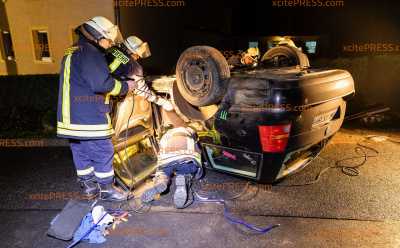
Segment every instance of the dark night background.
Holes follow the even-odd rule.
[[[266,50],[266,36],[318,36],[317,54],[309,55],[311,66],[342,69],[348,70],[354,77],[356,89],[356,97],[348,103],[347,114],[353,114],[366,109],[372,105],[380,104],[390,107],[398,116],[400,111],[400,102],[399,97],[400,51],[383,53],[373,52],[345,52],[343,47],[350,44],[379,43],[400,45],[400,2],[385,0],[358,1],[354,0],[344,0],[344,7],[274,7],[271,0],[217,0],[185,0],[185,7],[116,7],[116,16],[124,36],[136,35],[149,42],[152,53],[151,57],[142,61],[147,75],[174,74],[176,63],[182,51],[193,45],[211,45],[223,51],[247,50],[249,41],[259,41],[259,48],[263,54]],[[55,136],[55,118],[58,75],[47,76],[35,75],[33,76],[16,76],[0,77],[0,82],[4,87],[0,94],[0,118],[9,120],[1,124],[1,137],[10,137]]]
[[[349,53],[343,51],[343,46],[351,44],[380,43],[400,44],[400,5],[399,1],[379,0],[362,1],[344,0],[344,7],[319,8],[293,7],[272,7],[272,1],[248,0],[217,1],[209,0],[195,1],[187,0],[184,7],[168,8],[142,8],[120,7],[119,12],[120,27],[125,36],[134,33],[150,42],[153,54],[151,58],[143,62],[146,66],[147,72],[151,74],[174,73],[174,67],[180,53],[186,48],[193,45],[210,45],[222,50],[245,50],[248,46],[248,41],[257,40],[263,41],[263,37],[275,35],[306,36],[320,36],[316,55],[309,58],[312,66],[330,67],[347,69],[351,72],[356,82],[357,96],[349,111],[358,111],[367,105],[382,103],[398,111],[400,110],[400,103],[396,96],[400,94],[399,81],[398,76],[400,72],[400,52],[382,53]],[[262,42],[259,46],[262,53],[266,51],[266,46]]]
[[[256,234],[228,221],[222,204],[207,203],[191,205],[188,211],[172,207],[172,189],[150,208],[139,209],[126,222],[117,227],[123,235],[107,236],[107,242],[102,245],[80,244],[76,247],[308,247],[400,247],[400,169],[400,124],[400,52],[345,52],[343,46],[351,44],[394,44],[400,47],[400,1],[378,0],[344,0],[344,7],[321,8],[291,7],[272,7],[272,0],[184,0],[185,7],[116,7],[116,16],[124,36],[136,35],[149,42],[153,56],[142,61],[146,75],[175,74],[175,66],[181,52],[192,45],[207,45],[217,47],[220,51],[247,50],[249,41],[260,41],[259,48],[263,54],[266,49],[266,36],[308,36],[319,37],[316,55],[309,55],[311,66],[349,70],[355,80],[356,96],[347,103],[346,115],[355,114],[377,104],[390,107],[391,111],[369,117],[385,117],[383,122],[370,124],[362,118],[344,122],[340,130],[313,162],[297,174],[273,185],[261,185],[217,172],[207,171],[202,185],[218,186],[211,196],[227,198],[228,214],[262,228],[274,223],[281,226],[264,235]],[[48,237],[46,233],[52,220],[65,206],[69,199],[34,199],[35,194],[47,196],[53,193],[75,193],[80,190],[76,180],[76,173],[67,140],[56,139],[56,113],[59,75],[17,75],[0,77],[0,147],[2,173],[0,177],[0,220],[0,247],[66,247],[70,243]],[[27,141],[37,140],[47,145],[16,147],[6,141],[19,139]],[[128,208],[133,211],[137,206],[136,201],[126,205],[118,204],[118,208]],[[6,25],[7,19],[1,15],[4,11],[0,5],[0,25]],[[156,235],[163,230],[167,230],[166,235]]]
[[[366,1],[344,0],[344,7],[319,8],[295,7],[273,7],[271,0],[262,1],[258,0],[234,0],[230,1],[222,0],[215,1],[211,0],[191,1],[187,0],[185,7],[167,8],[142,8],[120,7],[120,24],[124,35],[134,33],[150,41],[153,49],[153,56],[147,62],[165,70],[174,65],[181,51],[191,45],[206,44],[214,46],[220,49],[242,49],[247,48],[247,41],[253,38],[274,35],[317,35],[325,38],[318,56],[333,58],[342,56],[342,48],[344,44],[369,42],[394,43],[400,42],[400,20],[399,15],[400,3],[396,1],[387,1],[372,0]]]

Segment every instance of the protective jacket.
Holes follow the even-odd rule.
[[[62,60],[60,74],[57,119],[57,137],[77,139],[83,140],[88,139],[102,139],[111,137],[114,131],[111,124],[109,100],[109,96],[125,95],[128,91],[128,86],[126,82],[118,80],[112,77],[104,54],[100,49],[86,39],[81,37],[76,45],[67,49]]]
[[[189,128],[179,127],[168,130],[162,137],[159,143],[160,149],[157,162],[159,167],[162,167],[174,161],[194,161],[197,165],[197,166],[201,167],[201,151],[196,142],[196,136],[193,130]]]
[[[134,94],[142,96],[147,100],[154,103],[158,104],[162,103],[161,98],[156,95],[148,86],[144,79],[143,69],[141,65],[135,60],[122,48],[118,46],[114,46],[106,51],[106,58],[109,65],[109,69],[114,77],[119,80],[134,80],[136,83]]]

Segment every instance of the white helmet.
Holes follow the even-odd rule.
[[[141,57],[139,58],[146,58],[150,56],[151,56],[151,54],[149,46],[147,42],[144,42],[139,38],[135,36],[130,36],[123,43],[129,51]]]
[[[113,42],[117,42],[117,39],[120,34],[119,31],[118,26],[114,25],[111,21],[104,17],[100,16],[96,16],[85,22],[88,25],[98,32],[102,37],[98,37],[96,34],[97,37],[95,37],[96,39],[103,38],[109,39],[113,41]]]

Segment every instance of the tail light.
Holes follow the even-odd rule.
[[[261,142],[262,150],[265,152],[269,152],[274,153],[283,152],[286,148],[289,137],[290,130],[291,128],[291,124],[286,124],[284,125],[262,126],[258,126],[260,140]]]

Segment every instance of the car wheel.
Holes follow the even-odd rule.
[[[220,101],[226,92],[227,84],[227,80],[230,76],[230,70],[227,62],[223,55],[215,48],[207,46],[195,46],[187,49],[182,53],[177,63],[176,72],[177,86],[183,98],[191,104],[199,107],[214,104]]]
[[[270,49],[265,53],[261,59],[262,64],[269,66],[276,67],[299,66],[302,68],[306,68],[310,67],[308,57],[297,48],[295,47],[284,45],[279,45],[281,46],[274,47]]]

